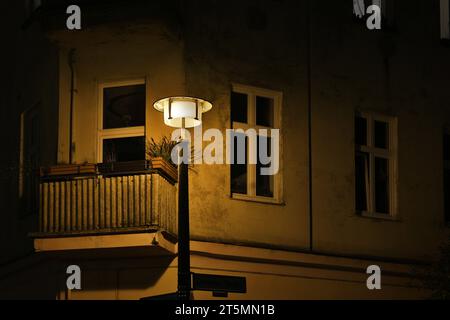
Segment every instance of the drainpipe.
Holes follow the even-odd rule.
[[[75,55],[76,51],[73,47],[69,52],[68,57],[68,62],[70,70],[70,101],[69,124],[69,164],[73,164],[73,120],[74,98],[74,73]]]
[[[308,99],[307,103],[308,107],[308,172],[309,210],[309,250],[313,252],[313,207],[312,186],[313,182],[312,173],[313,172],[312,165],[312,99],[311,59],[311,0],[307,0],[307,17],[306,21],[307,25],[307,93]]]

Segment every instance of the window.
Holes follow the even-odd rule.
[[[276,203],[281,202],[281,177],[280,170],[274,175],[262,175],[260,170],[271,166],[271,164],[261,160],[259,156],[260,147],[264,148],[268,158],[277,156],[272,154],[272,129],[280,129],[281,119],[281,112],[282,94],[278,92],[252,87],[240,85],[233,85],[230,100],[231,122],[232,129],[241,129],[242,131],[234,133],[233,140],[233,164],[230,165],[230,182],[231,194],[233,198],[245,200],[251,200]],[[256,161],[249,161],[252,149],[256,154]],[[240,145],[242,146],[241,150],[245,150],[244,154],[239,155],[237,151]],[[254,129],[255,135],[249,134],[249,130]]]
[[[450,128],[448,128],[444,131],[443,144],[443,150],[444,172],[444,203],[445,221],[447,225],[450,224]]]
[[[396,161],[396,122],[394,118],[363,113],[355,116],[355,143],[356,147],[355,156],[355,203],[356,211],[365,216],[380,217],[394,217],[396,213],[395,205]]]
[[[145,160],[145,121],[146,99],[146,88],[144,80],[138,80],[109,84],[101,84],[99,90],[99,125],[98,162],[115,162]]]
[[[449,4],[449,0],[440,0],[440,24],[441,36],[440,34],[441,39],[450,40],[450,17]]]
[[[38,105],[27,110],[21,114],[21,144],[20,167],[19,197],[20,195],[22,209],[20,214],[25,215],[36,214],[39,209],[38,205],[39,201],[39,194],[38,190],[39,186],[40,150],[40,132],[39,105]]]

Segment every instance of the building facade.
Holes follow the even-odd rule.
[[[353,1],[264,1],[177,1],[80,1],[81,30],[67,30],[65,1],[18,1],[6,9],[10,49],[3,60],[2,129],[6,151],[2,158],[2,208],[0,289],[4,298],[93,299],[136,299],[177,291],[177,180],[170,170],[151,168],[146,149],[152,138],[157,141],[173,132],[152,104],[159,99],[172,96],[195,96],[212,102],[212,110],[203,115],[203,130],[214,128],[225,134],[227,129],[249,128],[280,129],[278,174],[265,177],[258,172],[265,164],[193,164],[189,171],[189,186],[192,272],[246,277],[246,293],[227,293],[229,299],[386,299],[422,298],[428,295],[413,276],[416,269],[437,259],[439,246],[448,239],[449,202],[450,94],[447,85],[450,66],[446,30],[449,18],[447,1],[380,1],[382,30],[369,30],[364,19],[355,18]],[[82,271],[82,290],[66,289],[66,267],[78,264]],[[381,267],[382,290],[368,290],[366,268],[372,265]],[[219,298],[207,291],[193,291],[194,299]],[[204,137],[202,151],[211,143]]]

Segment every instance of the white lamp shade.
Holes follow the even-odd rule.
[[[204,100],[190,97],[171,97],[169,98],[161,99],[154,104],[155,109],[164,112],[164,121],[166,125],[179,128],[189,128],[201,125],[202,113],[209,111],[212,107],[212,104]],[[183,119],[184,121],[184,127],[183,124]]]

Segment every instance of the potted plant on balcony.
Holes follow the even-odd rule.
[[[171,154],[172,150],[177,144],[177,142],[171,140],[167,137],[163,136],[160,141],[156,142],[152,137],[147,145],[147,154],[150,160],[150,167],[155,170],[159,172],[167,178],[172,181],[177,181],[177,166],[172,162],[171,158]]]
[[[82,175],[91,175],[96,173],[96,168],[95,164],[89,163],[84,163],[82,164],[61,164],[54,166],[40,167],[40,173],[41,177],[67,176]]]

